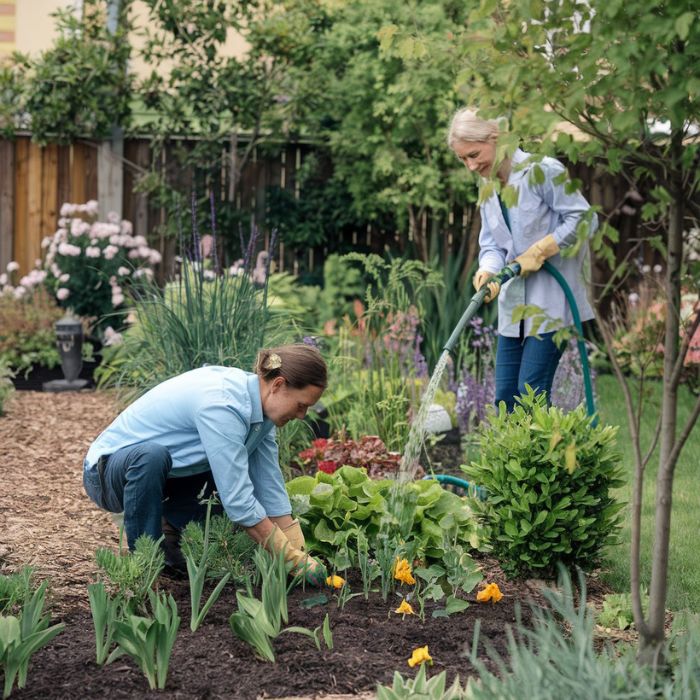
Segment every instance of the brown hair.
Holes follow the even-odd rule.
[[[325,389],[327,385],[327,366],[318,349],[310,345],[298,343],[285,345],[274,348],[260,350],[255,361],[254,371],[262,379],[269,382],[280,376],[284,378],[290,387],[296,389],[301,389],[309,385],[313,385]]]

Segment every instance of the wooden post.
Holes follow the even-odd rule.
[[[122,219],[123,205],[123,157],[124,145],[123,136],[120,129],[114,128],[112,140],[105,140],[98,145],[97,154],[97,190],[100,218],[105,221],[108,212],[116,212]]]
[[[7,265],[13,258],[13,246],[15,189],[14,185],[15,161],[14,142],[3,139],[0,143],[0,273],[4,272]]]

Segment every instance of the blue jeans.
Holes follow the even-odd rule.
[[[137,538],[144,533],[158,540],[162,534],[162,517],[179,531],[191,520],[203,521],[206,515],[206,505],[199,502],[209,497],[215,488],[211,471],[180,478],[168,478],[172,468],[172,459],[167,449],[155,443],[145,442],[122,448],[111,455],[102,457],[97,465],[85,470],[83,479],[86,493],[99,507],[114,513],[124,512],[124,527],[129,548],[133,550]]]
[[[529,385],[537,393],[546,392],[548,403],[554,375],[563,352],[553,341],[553,333],[541,334],[539,338],[532,336],[523,337],[521,323],[521,337],[499,336],[497,345],[495,379],[495,402],[497,407],[504,400],[508,412],[513,412],[516,397],[525,393],[525,384]]]

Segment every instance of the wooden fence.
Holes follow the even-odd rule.
[[[0,140],[0,272],[10,260],[18,261],[22,274],[31,269],[42,253],[41,240],[55,231],[61,205],[65,202],[81,203],[96,198],[103,208],[109,205],[133,223],[135,234],[143,235],[162,253],[161,278],[171,271],[176,253],[176,239],[155,233],[166,220],[166,212],[135,187],[138,178],[150,168],[153,154],[148,138],[134,138],[123,141],[123,158],[113,158],[107,144],[84,141],[65,146],[49,145],[42,147],[32,142],[27,134],[12,141]],[[232,194],[236,209],[247,211],[265,234],[266,198],[270,187],[280,187],[298,195],[298,172],[313,147],[302,143],[288,143],[274,156],[259,157],[255,150],[234,189],[227,175],[222,173],[221,186],[229,191],[221,193],[224,198]],[[624,180],[614,178],[579,163],[571,168],[572,175],[582,180],[584,193],[592,203],[600,205],[612,224],[620,231],[621,237],[616,253],[620,261],[640,234],[638,214],[626,214],[621,211],[628,185]],[[473,207],[455,206],[439,229],[443,259],[461,245],[468,262],[476,253],[479,220]],[[401,252],[409,242],[410,233],[399,233],[368,226],[363,230],[346,232],[347,240],[331,242],[333,249],[361,248],[365,250]],[[277,268],[294,272],[319,270],[329,246],[312,249],[291,250],[282,243],[278,249]],[[161,154],[159,166],[171,182],[186,193],[191,187],[192,172],[179,170],[174,148],[182,148],[184,142],[167,145]],[[229,143],[223,145],[222,162],[226,163],[234,151]],[[653,262],[654,252],[647,246],[644,262]],[[605,270],[594,270],[594,279],[604,279]],[[239,235],[223,231],[223,235]]]

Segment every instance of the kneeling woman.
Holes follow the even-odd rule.
[[[177,546],[179,533],[190,520],[203,520],[207,508],[200,501],[215,489],[227,516],[246,529],[252,539],[283,555],[310,583],[321,583],[326,574],[322,564],[305,554],[304,539],[298,522],[291,517],[291,507],[279,465],[275,429],[295,418],[303,419],[309,407],[317,402],[327,385],[327,367],[317,349],[300,343],[259,351],[254,373],[235,368],[208,366],[186,372],[157,385],[123,411],[93,442],[84,461],[84,484],[87,494],[99,507],[112,512],[124,512],[124,526],[130,550],[139,536],[145,533],[157,540],[165,533],[166,564],[182,571],[184,562]]]

